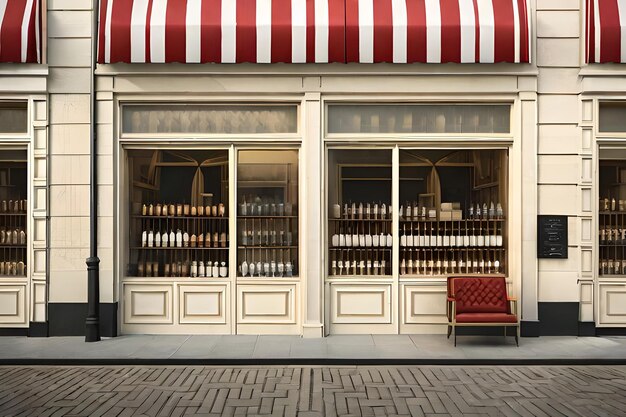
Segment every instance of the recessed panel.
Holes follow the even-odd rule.
[[[591,188],[581,188],[581,199],[582,211],[585,212],[590,212],[592,208],[592,192]]]
[[[37,218],[33,220],[34,229],[34,236],[33,240],[36,242],[40,242],[45,243],[46,235],[46,219],[44,218]]]
[[[626,283],[624,284],[600,284],[599,288],[600,294],[600,324],[607,324],[621,326],[626,326]]]
[[[172,323],[172,287],[168,285],[153,285],[129,284],[124,286],[124,315],[126,323]]]
[[[582,180],[585,182],[591,182],[592,178],[593,171],[592,168],[592,159],[588,158],[583,158],[582,161]]]
[[[34,207],[33,205],[34,210],[45,210],[46,208],[46,188],[44,187],[39,187],[34,189],[34,204],[35,202]]]
[[[18,324],[25,323],[26,314],[25,307],[26,287],[19,285],[13,285],[11,286],[0,286],[0,324]]]
[[[606,296],[607,308],[606,306],[607,315],[614,316],[623,316],[624,319],[626,319],[626,290],[618,290],[616,291],[607,291]]]
[[[438,324],[447,322],[446,311],[446,288],[442,286],[441,287],[429,286],[407,286],[404,286],[404,324]]]
[[[332,322],[338,324],[391,323],[390,309],[391,305],[391,285],[385,284],[383,285],[331,285]]]
[[[238,323],[277,323],[295,323],[295,310],[294,305],[295,289],[295,285],[264,285],[263,287],[249,286],[239,286],[238,291]]]
[[[47,166],[45,157],[40,157],[42,158],[35,158],[34,161],[34,178],[37,179],[45,179],[47,175],[46,166]]]
[[[0,316],[15,316],[18,314],[19,304],[19,290],[0,289]]]
[[[179,321],[181,324],[188,323],[219,323],[224,324],[226,320],[225,312],[226,286],[203,286],[179,285]]]
[[[35,250],[33,251],[34,257],[34,268],[33,272],[35,273],[39,273],[44,274],[46,270],[46,251],[44,250]]]
[[[583,150],[587,150],[587,151],[591,150],[592,142],[593,144],[592,135],[592,130],[588,129],[583,129],[582,134],[582,146]]]
[[[581,289],[580,302],[585,304],[592,303],[593,290],[593,286],[592,282],[587,284],[581,284]]]
[[[34,141],[35,145],[35,149],[40,150],[45,150],[47,146],[47,130],[44,128],[36,128],[34,131],[35,140]]]

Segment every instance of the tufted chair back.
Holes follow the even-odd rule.
[[[452,288],[450,289],[456,302],[456,313],[510,313],[507,298],[506,282],[504,277],[456,277],[451,282]]]

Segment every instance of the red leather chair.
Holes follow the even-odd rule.
[[[519,347],[519,321],[516,314],[517,308],[517,299],[508,296],[504,277],[448,277],[447,292],[448,338],[454,332],[454,343],[456,347],[456,327],[483,327],[488,326],[503,327],[505,337],[508,327],[516,327],[515,340]]]

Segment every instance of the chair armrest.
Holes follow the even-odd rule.
[[[517,301],[517,297],[513,297],[507,296],[507,301]]]
[[[447,301],[450,302],[454,302],[455,300],[455,298],[453,297],[447,297]]]

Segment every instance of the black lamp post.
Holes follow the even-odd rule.
[[[90,85],[90,256],[86,259],[88,278],[88,310],[86,319],[85,342],[96,342],[101,340],[100,335],[100,320],[99,313],[100,301],[99,288],[100,284],[99,279],[99,265],[100,261],[97,255],[97,210],[98,198],[97,175],[97,158],[96,105],[95,82],[95,68],[97,56],[97,44],[99,0],[92,0],[92,21],[91,44],[92,49],[91,62]]]

